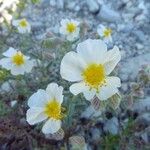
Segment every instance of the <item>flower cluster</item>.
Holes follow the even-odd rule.
[[[88,39],[79,43],[77,46],[76,51],[71,51],[65,54],[61,62],[60,67],[60,74],[62,78],[70,82],[73,82],[69,89],[72,94],[77,95],[82,92],[85,98],[85,99],[93,103],[93,99],[98,99],[99,101],[103,101],[107,100],[111,97],[118,93],[118,89],[121,85],[121,81],[118,77],[110,75],[120,60],[121,56],[118,46],[115,46],[110,50],[107,49],[107,43],[112,41],[111,35],[112,31],[110,28],[107,28],[102,25],[99,25],[97,31],[102,39]],[[33,125],[44,121],[45,122],[42,128],[42,132],[45,134],[53,134],[59,131],[61,127],[62,121],[64,117],[62,104],[63,102],[63,87],[56,84],[58,83],[51,83],[47,86],[46,90],[40,89],[29,98],[28,103],[29,108],[26,114],[27,122],[31,125]],[[29,58],[30,57],[24,55],[21,51],[10,47],[7,51],[3,53],[4,58],[0,59],[0,65],[4,68],[10,71],[12,75],[18,75],[31,72],[31,71],[34,66],[34,61]],[[60,24],[61,24],[59,31],[69,41],[78,41],[80,32],[80,24],[78,21],[66,19],[63,19]],[[31,27],[29,23],[26,19],[21,19],[19,20],[15,20],[11,23],[18,29],[18,32],[22,34],[31,32]]]

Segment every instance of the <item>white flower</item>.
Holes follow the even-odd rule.
[[[107,51],[107,47],[105,43],[104,42],[100,40],[95,40],[89,39],[77,45],[77,53],[72,51],[72,52],[67,53],[64,57],[61,63],[60,73],[61,73],[62,78],[72,82],[78,82],[74,84],[70,87],[70,91],[75,95],[76,95],[82,92],[87,100],[91,100],[94,96],[96,96],[101,100],[106,100],[113,95],[118,92],[118,87],[122,86],[121,85],[120,80],[118,77],[110,76],[108,76],[113,70],[119,61],[120,61],[121,57],[119,49],[115,45],[112,50]]]
[[[22,34],[25,33],[30,33],[31,29],[31,27],[28,21],[24,18],[25,19],[15,20],[11,23],[16,27],[17,27],[17,28],[20,34],[21,32]]]
[[[99,24],[97,31],[97,32],[99,35],[104,41],[106,43],[112,42],[112,36],[111,38],[112,30],[109,28],[104,27],[106,26],[100,25]]]
[[[63,19],[61,22],[60,33],[66,36],[67,40],[69,41],[73,41],[78,38],[80,29],[79,26],[80,23],[79,22],[72,19],[71,20],[67,19]]]
[[[63,96],[62,91],[63,93],[63,87],[59,86],[55,83],[52,83],[47,86],[46,90],[39,89],[39,90],[30,97],[28,101],[28,105],[30,108],[27,112],[26,116],[27,118],[27,122],[31,125],[33,125],[43,121],[46,121],[42,129],[42,132],[45,134],[49,134],[49,133],[53,134],[57,132],[60,129],[61,125],[62,114],[61,111],[61,104],[63,101]]]
[[[32,60],[29,60],[29,57],[28,57],[24,55],[23,55],[21,51],[18,51],[11,47],[8,50],[2,54],[7,58],[2,58],[0,61],[0,65],[4,68],[11,71],[11,74],[14,75],[24,74],[26,71],[27,73],[31,71],[33,66],[34,66],[34,64]]]

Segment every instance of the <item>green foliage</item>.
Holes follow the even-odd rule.
[[[43,40],[42,45],[43,48],[52,49],[57,49],[55,48],[61,47],[59,46],[63,43],[62,42],[59,38],[55,37],[51,37],[53,38],[47,38]]]
[[[123,133],[123,135],[128,137],[132,135],[134,127],[135,127],[135,123],[133,119],[131,118],[129,118],[128,122],[124,130],[123,131],[122,135]]]
[[[32,0],[30,1],[34,4],[37,4],[41,1],[39,0]]]
[[[0,99],[0,117],[6,116],[10,111],[10,110]]]
[[[105,136],[103,140],[101,145],[102,147],[102,149],[107,150],[119,150],[119,148],[120,136],[118,135],[114,135],[110,134],[106,136]]]
[[[6,80],[9,75],[9,71],[8,71],[5,69],[0,69],[0,83]]]

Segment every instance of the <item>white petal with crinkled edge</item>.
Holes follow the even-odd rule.
[[[104,65],[106,74],[109,75],[113,70],[117,64],[120,60],[121,58],[121,54],[118,47],[116,46],[115,45],[113,49],[108,51],[105,55],[103,61],[104,61],[103,64]]]
[[[82,92],[89,90],[89,87],[84,84],[86,83],[82,82],[78,82],[80,83],[75,83],[70,86],[70,92],[74,94],[75,95],[76,95]]]
[[[34,61],[30,60],[27,60],[24,65],[25,71],[26,72],[28,73],[31,72],[31,71],[34,66]]]
[[[66,35],[68,33],[66,29],[66,26],[61,26],[59,29],[60,34]]]
[[[11,69],[11,74],[14,75],[22,75],[26,72],[25,71],[24,65],[19,66],[13,65]]]
[[[48,94],[49,98],[49,100],[53,100],[54,99],[60,103],[60,105],[63,101],[63,87],[62,86],[58,86],[56,83],[52,83],[48,85],[46,89],[46,93]]]
[[[89,100],[89,101],[93,99],[96,94],[96,91],[94,90],[89,90],[84,92],[83,91],[84,97],[87,99],[85,100]]]
[[[60,68],[60,73],[62,77],[63,78],[69,81],[80,81],[82,80],[82,76],[81,74],[83,71],[86,65],[82,58],[76,53],[74,52],[70,52],[66,54],[62,60]]]
[[[28,101],[28,106],[31,107],[37,107],[41,108],[45,107],[45,106],[47,103],[49,99],[49,95],[47,94],[45,90],[40,89],[30,97]]]
[[[102,62],[104,55],[107,51],[107,46],[103,41],[96,39],[97,40],[88,39],[83,42],[78,44],[77,49],[78,54],[85,60],[85,62],[89,64],[90,63],[102,63]]]
[[[66,33],[68,34],[67,37],[68,42],[69,41],[73,41],[77,39],[78,38],[80,29],[78,28],[77,27],[76,31],[70,34],[71,33]]]
[[[17,53],[17,52],[14,48],[10,47],[7,51],[2,54],[7,57],[11,57]]]
[[[11,69],[13,65],[11,59],[9,58],[4,58],[0,60],[0,65],[4,68],[8,70],[10,70]]]
[[[101,100],[106,100],[118,92],[118,87],[122,86],[121,85],[120,80],[118,77],[112,77],[114,76],[110,77],[107,77],[106,80],[106,85],[101,87],[99,90],[99,93],[96,93],[96,96]]]
[[[119,77],[111,76],[110,76],[106,78],[106,82],[112,86],[116,87],[120,87],[121,85],[121,81]]]
[[[46,122],[43,127],[42,130],[43,133],[46,134],[51,134],[49,133],[53,134],[57,132],[61,127],[61,121],[59,120],[50,119],[47,121]]]
[[[13,20],[12,23],[12,25],[17,27],[19,25],[19,21],[21,20]]]
[[[47,117],[44,112],[43,108],[39,108],[33,107],[35,108],[31,108],[27,110],[26,116],[27,122],[31,125],[33,125],[37,123],[41,122],[46,119],[47,119]]]
[[[112,37],[110,36],[109,37],[105,37],[103,40],[106,44],[107,42],[107,44],[112,42]]]
[[[27,29],[27,28],[18,27],[18,29],[19,33],[23,33],[21,34],[28,32]]]
[[[62,19],[60,23],[62,26],[66,26],[66,24],[70,22],[69,19]]]
[[[98,33],[100,37],[103,37],[104,30],[106,29],[105,26],[104,26],[100,24],[97,29],[97,33]]]
[[[100,100],[106,100],[112,96],[119,91],[118,90],[118,89],[114,87],[110,86],[103,86],[103,88],[102,86],[98,94],[97,92],[96,95]]]
[[[80,22],[75,20],[71,19],[71,21],[69,21],[77,26],[81,23]]]

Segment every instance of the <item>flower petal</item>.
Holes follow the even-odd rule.
[[[112,86],[116,87],[120,87],[121,86],[121,82],[120,78],[113,76],[109,76],[111,77],[107,77],[106,82],[108,83]]]
[[[81,74],[85,66],[85,64],[81,57],[76,53],[74,52],[70,52],[66,54],[62,60],[60,68],[60,73],[62,77],[63,78],[69,81],[80,81],[82,79],[82,75]]]
[[[7,51],[2,54],[7,57],[11,57],[17,52],[14,48],[10,47]]]
[[[48,95],[45,90],[40,89],[30,97],[28,101],[28,106],[31,107],[36,107],[43,108],[45,106],[49,99],[48,100]]]
[[[111,73],[117,64],[119,62],[121,58],[121,54],[118,47],[116,46],[114,46],[114,48],[106,53],[105,57],[104,58],[104,64],[105,70],[107,75]]]
[[[42,108],[38,108],[34,107],[36,108],[31,108],[27,110],[26,116],[27,122],[31,125],[33,125],[42,121],[46,119],[47,119],[47,117],[44,113],[43,109]]]
[[[114,87],[110,86],[103,86],[102,88],[101,86],[99,93],[96,93],[96,96],[101,100],[106,100],[112,96],[119,91],[118,90],[118,89]]]
[[[121,84],[120,79],[117,77],[112,77],[114,76],[110,77],[107,77],[106,81],[106,85],[101,87],[99,91],[100,92],[96,94],[99,99],[102,100],[106,100],[110,97],[114,95],[114,94],[118,92],[118,88],[116,88],[121,86]]]
[[[4,68],[8,70],[10,70],[11,69],[13,65],[10,58],[4,58],[0,60],[0,65]]]
[[[60,103],[64,102],[63,101],[63,87],[62,86],[58,86],[56,83],[52,83],[48,85],[46,89],[46,91],[49,96],[49,100],[53,100],[54,98]]]
[[[96,39],[97,40],[88,39],[87,40],[83,42],[78,44],[77,49],[78,54],[84,59],[86,63],[102,63],[102,62],[105,52],[107,52],[107,46],[103,41]]]
[[[87,91],[83,92],[84,96],[86,99],[87,100],[89,101],[92,100],[96,93],[96,91],[92,90]]]
[[[75,95],[76,95],[82,92],[89,90],[89,89],[85,84],[84,82],[80,82],[78,83],[74,83],[74,84],[70,86],[70,92],[74,94]]]
[[[97,29],[97,33],[98,33],[100,37],[103,37],[104,29],[105,31],[105,26],[104,26],[100,24]]]
[[[16,27],[17,26],[19,25],[20,20],[13,20],[12,23],[12,25]]]
[[[14,75],[22,75],[26,72],[25,71],[24,65],[19,66],[13,65],[11,69],[11,74]]]
[[[66,26],[66,24],[70,22],[69,19],[62,19],[60,23],[62,26]]]
[[[105,37],[103,40],[104,42],[108,44],[108,43],[112,43],[112,39],[111,34],[109,37]]]
[[[34,61],[30,60],[26,60],[26,63],[24,65],[25,70],[27,73],[31,72],[32,69],[34,65]]]
[[[60,120],[56,120],[50,119],[47,121],[46,122],[43,127],[42,130],[43,133],[46,134],[51,134],[49,133],[53,134],[57,132],[61,127],[61,121]]]

